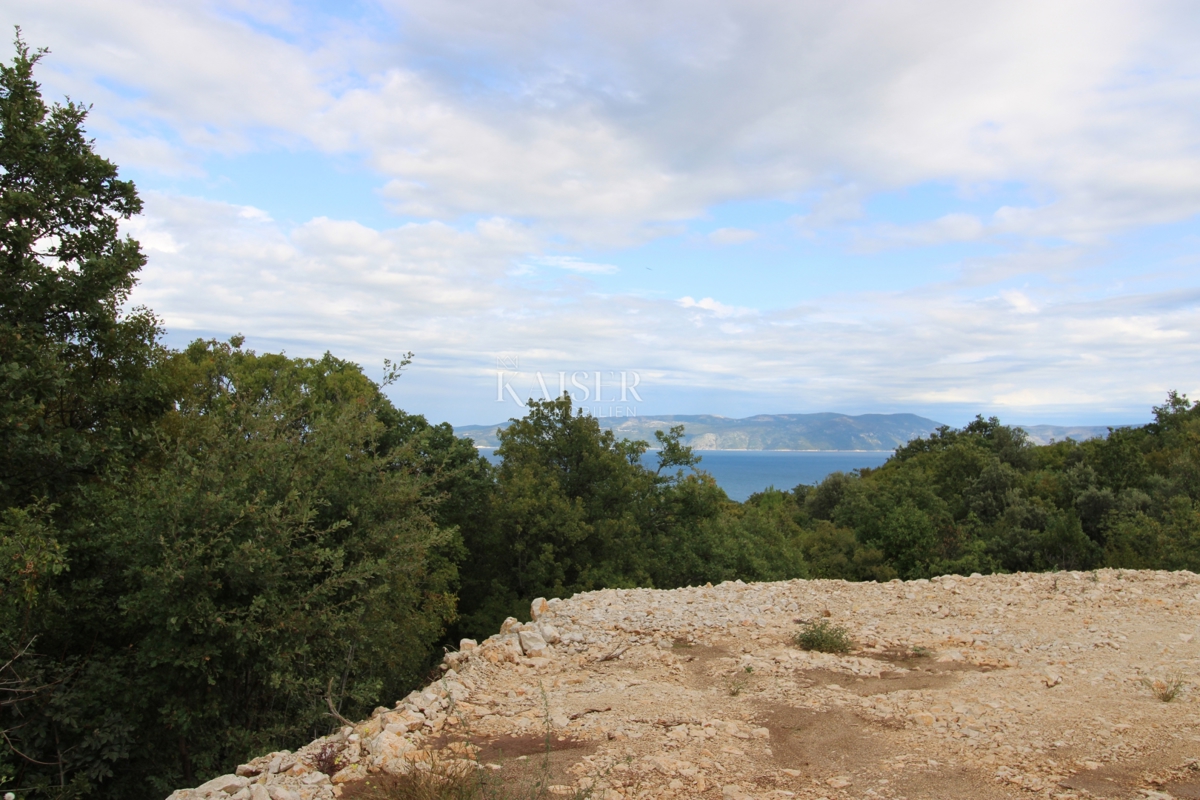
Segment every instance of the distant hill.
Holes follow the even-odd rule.
[[[1047,444],[1053,441],[1062,441],[1069,438],[1078,441],[1083,441],[1093,438],[1107,438],[1109,428],[1105,426],[1071,426],[1033,425],[1031,426],[1020,426],[1028,435],[1031,442],[1041,445]]]
[[[683,424],[685,428],[684,443],[697,449],[736,450],[892,450],[916,437],[928,435],[940,427],[940,423],[912,414],[867,414],[855,416],[833,413],[761,415],[740,419],[711,415],[676,415],[603,418],[599,420],[602,427],[612,429],[618,438],[639,439],[654,443],[654,432]],[[508,422],[490,426],[476,425],[456,427],[455,434],[473,439],[477,446],[494,447],[498,445],[496,430],[506,426]]]
[[[618,438],[639,439],[654,443],[654,432],[682,424],[685,428],[684,443],[702,450],[893,450],[914,438],[929,435],[942,424],[913,414],[867,414],[854,416],[827,412],[828,413],[760,415],[739,419],[710,415],[676,415],[599,418],[601,427],[614,430]],[[1107,436],[1108,428],[1104,426],[1025,425],[1021,426],[1035,445],[1072,438],[1078,441]],[[454,428],[457,435],[470,438],[480,447],[498,447],[497,429],[506,427],[509,422],[493,425],[468,425]]]

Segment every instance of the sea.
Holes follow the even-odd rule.
[[[710,473],[731,499],[741,502],[769,487],[784,490],[790,490],[800,484],[817,484],[833,471],[849,472],[861,468],[872,468],[880,466],[892,455],[892,451],[817,451],[695,450],[695,454],[701,457],[699,468]],[[492,448],[480,448],[480,452],[495,463],[499,461]],[[653,453],[647,453],[646,464],[654,464]]]

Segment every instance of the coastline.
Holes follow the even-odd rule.
[[[740,448],[733,449],[713,448],[692,448],[694,452],[747,453],[893,453],[895,449],[762,449]],[[476,450],[494,450],[498,447],[483,445],[475,445]],[[658,452],[659,448],[648,448],[647,452]]]

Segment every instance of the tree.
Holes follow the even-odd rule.
[[[136,241],[118,234],[118,222],[140,212],[141,203],[131,182],[119,180],[115,165],[95,153],[82,128],[88,109],[72,102],[47,108],[32,70],[46,51],[31,53],[18,34],[14,61],[0,69],[0,507],[22,507],[44,496],[61,504],[73,485],[138,444],[137,429],[163,411],[165,397],[149,371],[157,355],[158,322],[147,310],[121,311],[145,260]]]
[[[595,418],[573,410],[569,394],[553,400],[529,402],[529,413],[500,432],[502,463],[498,470],[494,504],[495,524],[481,537],[467,538],[472,562],[466,567],[469,590],[464,596],[464,605],[471,609],[486,598],[489,621],[535,596],[558,596],[607,585],[635,585],[645,577],[637,555],[645,548],[639,534],[642,509],[657,485],[659,476],[639,463],[648,445],[644,442],[617,441],[612,432],[601,429]]]
[[[87,490],[104,471],[143,450],[149,444],[145,429],[166,408],[166,396],[153,368],[160,355],[157,321],[147,310],[122,311],[144,260],[135,240],[119,237],[118,224],[142,209],[133,184],[118,178],[116,166],[95,153],[82,128],[88,109],[73,103],[45,105],[32,71],[46,51],[31,52],[17,32],[13,63],[0,65],[0,550],[6,557],[0,567],[0,683],[5,689],[0,728],[6,736],[27,722],[30,703],[44,702],[70,669],[55,671],[38,655],[41,613],[62,599],[56,583],[69,570],[79,570],[74,551],[89,535]],[[0,748],[0,778],[31,763],[11,748]]]
[[[55,581],[56,594],[37,613],[38,648],[29,668],[54,690],[23,704],[21,723],[9,734],[13,748],[28,757],[21,776],[25,787],[65,784],[101,797],[135,796],[149,786],[160,795],[205,780],[264,750],[296,746],[330,730],[326,693],[347,717],[360,716],[408,691],[427,671],[432,648],[454,617],[457,561],[463,556],[457,532],[435,522],[437,470],[419,469],[429,461],[411,447],[413,430],[397,433],[395,423],[407,421],[356,365],[332,357],[297,359],[243,350],[237,337],[231,343],[197,342],[162,365],[177,402],[155,429],[147,456],[124,466],[88,495],[96,505],[88,539],[72,547],[70,570]]]
[[[179,354],[158,346],[159,325],[148,310],[123,311],[144,260],[136,241],[119,235],[118,224],[142,209],[135,190],[84,135],[85,106],[44,104],[32,72],[45,51],[31,52],[18,36],[16,58],[0,68],[0,413],[0,773],[25,793],[58,798],[160,795],[226,770],[262,749],[296,746],[329,729],[328,700],[352,717],[408,691],[428,669],[434,645],[454,616],[457,561],[464,555],[450,516],[469,516],[470,505],[439,504],[442,494],[479,483],[477,454],[448,430],[397,410],[356,365],[335,358],[301,359],[244,351],[240,342],[198,342]]]

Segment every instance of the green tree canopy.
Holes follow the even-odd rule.
[[[44,52],[33,53],[17,36],[14,62],[0,66],[0,450],[0,506],[23,506],[45,496],[59,503],[70,487],[136,443],[136,429],[163,410],[164,396],[148,370],[157,354],[158,323],[147,310],[122,311],[145,259],[136,241],[119,235],[118,223],[142,210],[133,183],[120,180],[115,165],[95,153],[82,128],[88,109],[72,102],[46,106],[32,72]]]

